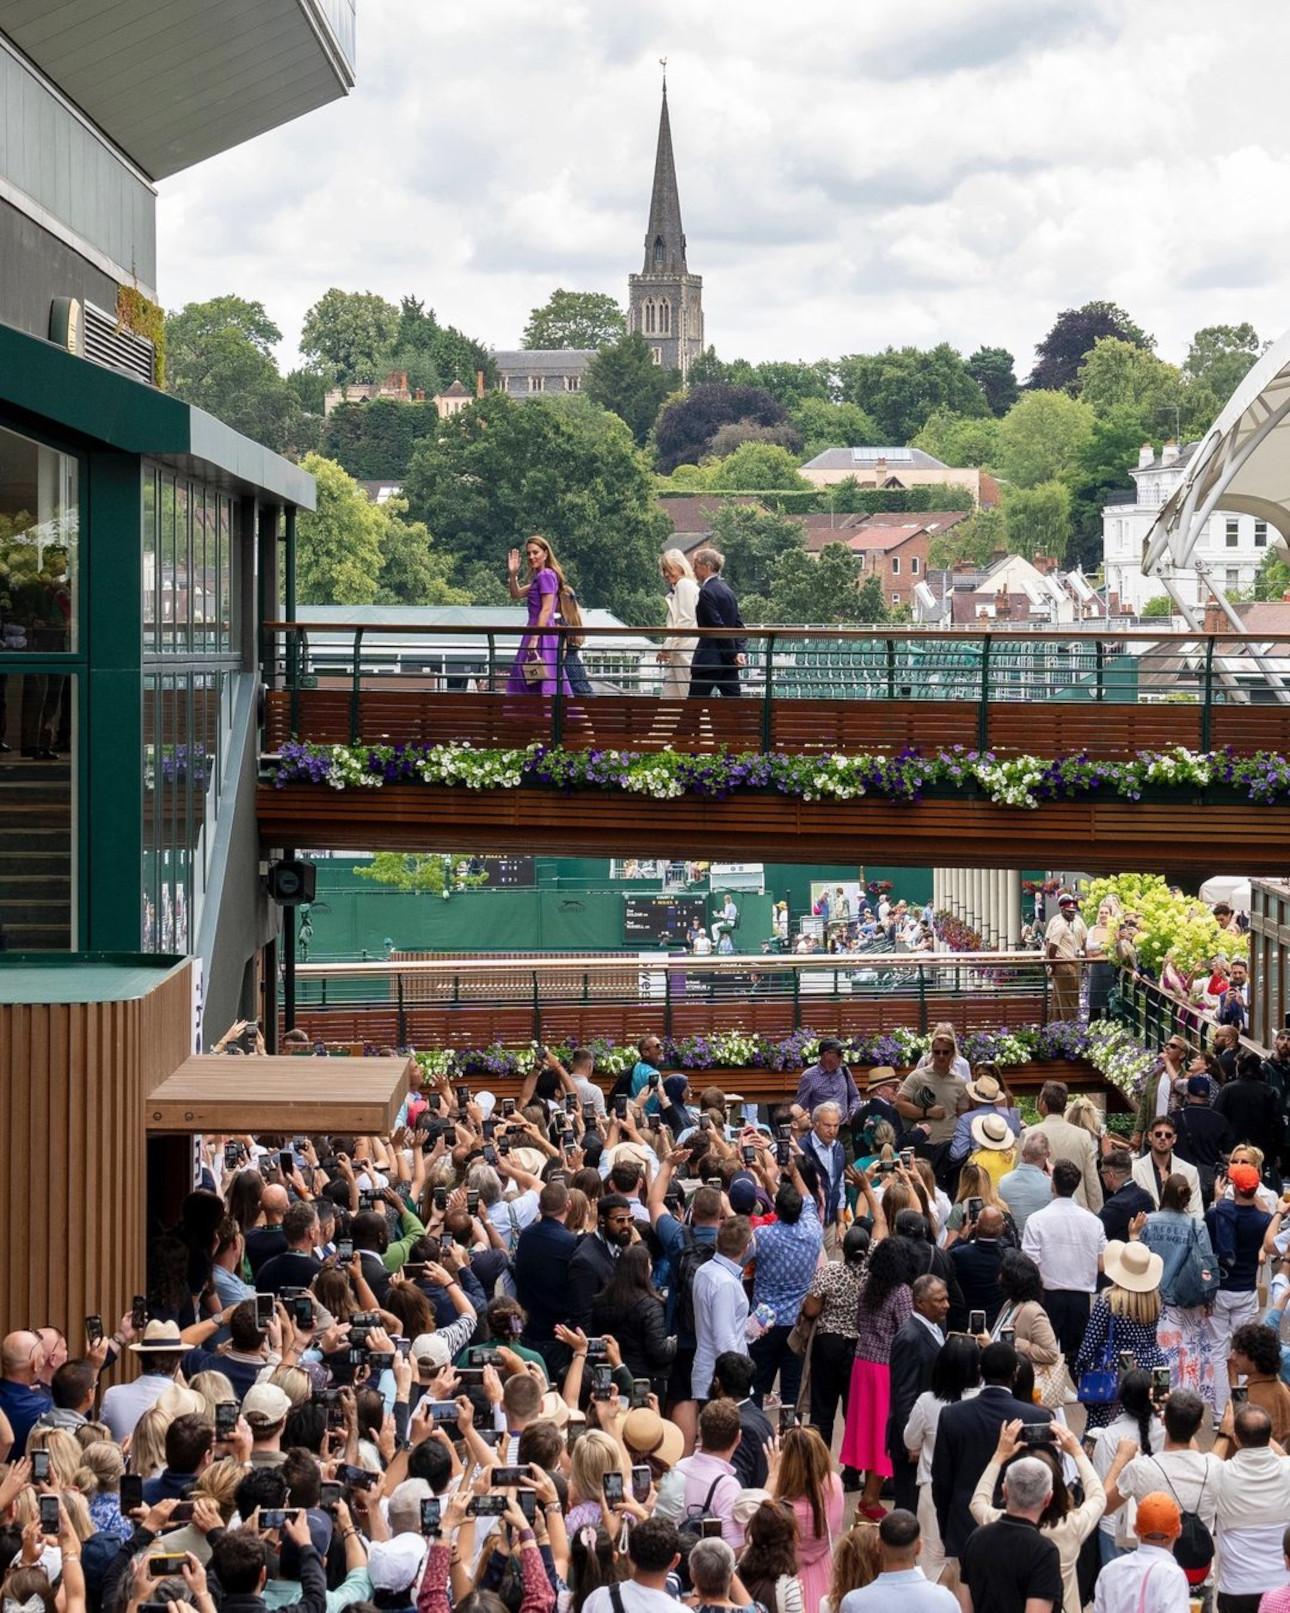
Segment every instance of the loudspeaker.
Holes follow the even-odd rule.
[[[267,878],[267,888],[271,899],[280,905],[292,907],[314,902],[316,879],[316,866],[306,861],[295,859],[287,860],[283,859],[270,865]]]

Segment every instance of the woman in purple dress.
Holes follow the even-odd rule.
[[[528,629],[544,628],[553,622],[559,611],[560,592],[566,586],[562,571],[547,540],[536,534],[527,539],[524,551],[529,570],[527,591]],[[524,635],[509,673],[507,693],[555,695],[558,663],[558,635],[531,631]],[[508,586],[512,599],[524,597],[519,579],[520,553],[514,548],[508,555]],[[541,678],[525,675],[525,665],[539,665]],[[563,678],[563,693],[570,694],[568,679]]]

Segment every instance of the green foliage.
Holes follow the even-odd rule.
[[[362,403],[339,404],[322,424],[321,451],[357,479],[403,481],[417,441],[436,432],[440,420],[432,402],[406,402],[378,398]]]
[[[724,576],[742,597],[769,600],[773,590],[776,563],[782,555],[803,550],[803,531],[801,523],[790,516],[753,505],[728,504],[717,511],[712,519],[711,542],[726,558]]]
[[[820,507],[834,513],[915,513],[934,510],[972,510],[975,502],[969,489],[960,485],[945,483],[921,485],[909,488],[883,488],[861,487],[855,477],[847,477],[836,483],[827,485],[819,490]]]
[[[326,378],[320,372],[303,367],[288,372],[284,379],[303,410],[321,419],[325,408]]]
[[[617,341],[626,333],[625,315],[614,298],[603,293],[567,291],[559,287],[553,292],[545,305],[532,310],[521,340],[524,349],[583,349],[598,348]]]
[[[1079,396],[1099,414],[1105,414],[1114,408],[1133,408],[1149,424],[1162,433],[1173,433],[1176,418],[1175,410],[1180,410],[1183,402],[1183,377],[1180,371],[1143,347],[1115,337],[1102,337],[1096,342],[1082,363],[1077,380]]]
[[[954,467],[978,468],[994,464],[997,458],[999,435],[999,422],[991,416],[964,416],[947,409],[936,409],[928,419],[922,429],[912,441],[912,445]]]
[[[771,565],[769,596],[748,596],[741,607],[745,620],[756,625],[860,624],[887,620],[879,579],[870,575],[862,589],[858,557],[843,543],[831,543],[813,557],[800,546],[783,550]]]
[[[116,302],[116,314],[118,325],[152,342],[154,348],[153,381],[158,388],[166,389],[166,316],[163,309],[135,286],[118,285]]]
[[[1110,494],[1131,484],[1127,468],[1136,464],[1139,447],[1149,435],[1139,409],[1120,403],[1094,419],[1092,431],[1066,478],[1072,490],[1072,545],[1067,559],[1093,571],[1102,561],[1102,510]]]
[[[1190,380],[1213,396],[1220,410],[1264,349],[1254,328],[1248,321],[1235,325],[1216,325],[1202,328],[1194,334],[1182,369]]]
[[[496,568],[481,562],[459,567],[460,585],[467,596],[470,604],[477,606],[507,606],[513,603],[506,585]]]
[[[280,377],[270,349],[282,337],[261,304],[230,295],[195,303],[167,316],[168,389],[191,405],[207,411],[236,430],[278,452],[299,451],[316,432],[316,419],[303,411],[294,389]]]
[[[1101,337],[1114,337],[1145,349],[1154,349],[1155,342],[1115,304],[1104,301],[1093,301],[1077,309],[1068,309],[1059,314],[1053,326],[1037,347],[1038,358],[1027,384],[1031,390],[1072,391],[1076,388],[1079,371],[1086,356]]]
[[[1002,417],[1017,399],[1019,391],[1012,354],[1004,348],[981,346],[965,361],[968,372],[981,388],[992,414]]]
[[[837,363],[842,397],[870,413],[888,445],[905,445],[920,431],[934,411],[942,407],[964,415],[988,413],[986,397],[959,354],[946,342],[928,350],[890,347],[878,354],[845,356]]]
[[[477,887],[487,883],[489,877],[486,872],[472,875],[451,856],[433,853],[376,852],[370,863],[355,866],[354,871],[358,876],[388,889],[409,893],[443,896],[455,890]]]
[[[1147,600],[1141,608],[1140,617],[1148,619],[1169,618],[1173,612],[1173,603],[1167,594],[1158,594]]]
[[[1025,488],[1063,477],[1076,467],[1094,429],[1094,412],[1089,404],[1058,391],[1040,390],[1026,392],[1000,422],[997,463],[1000,474],[1015,486]]]
[[[317,510],[300,512],[298,520],[297,557],[297,597],[301,604],[369,604],[376,599],[382,563],[383,516],[340,465],[318,454],[306,455],[302,467],[316,478]]]
[[[831,448],[857,446],[873,443],[880,434],[877,424],[870,415],[853,403],[836,403],[820,396],[807,396],[790,406],[790,420],[801,436],[801,453],[804,462]]]
[[[743,445],[751,443],[771,445],[788,451],[796,467],[801,448],[801,436],[789,420],[773,426],[763,426],[747,419],[722,425],[713,436],[709,445],[709,458],[720,461],[727,458]]]
[[[586,608],[601,607],[638,621],[647,603],[658,613],[651,589],[659,555],[671,528],[655,505],[651,479],[622,420],[601,410],[557,408],[546,399],[518,402],[492,392],[442,423],[437,435],[417,443],[404,486],[411,513],[435,534],[436,541],[464,570],[482,563],[504,576],[507,552],[535,530],[547,536]]]
[[[399,322],[399,311],[385,299],[372,292],[347,292],[333,286],[305,313],[299,350],[312,367],[323,372],[333,383],[378,382],[389,373]]]
[[[770,361],[754,364],[741,360],[737,360],[725,367],[727,373],[721,378],[732,384],[756,387],[764,390],[791,412],[808,400],[831,402],[836,395],[831,363],[827,361],[812,362]],[[691,370],[691,382],[697,380]]]
[[[629,333],[609,345],[604,345],[588,365],[583,382],[583,394],[595,403],[617,415],[628,426],[638,446],[643,447],[663,403],[680,385],[679,372],[666,370],[653,362],[649,345],[640,333]]]
[[[720,426],[745,420],[765,426],[779,425],[787,419],[786,409],[764,389],[743,385],[717,383],[691,386],[688,391],[670,398],[660,410],[653,433],[659,469],[667,474],[683,463],[699,463],[709,451],[712,439]]]
[[[1009,489],[1003,501],[1004,528],[1008,551],[1032,560],[1039,553],[1052,556],[1061,561],[1066,555],[1071,533],[1071,495],[1069,487],[1061,481],[1051,480],[1031,487]]]
[[[946,532],[933,537],[929,545],[929,566],[940,569],[951,569],[960,560],[968,560],[980,567],[987,565],[996,551],[1006,550],[1008,542],[1003,508],[979,509]]]
[[[1280,601],[1290,587],[1290,568],[1285,551],[1279,548],[1268,548],[1263,555],[1256,577],[1254,591],[1254,599]]]
[[[773,489],[806,490],[809,486],[798,473],[796,456],[784,448],[768,442],[745,441],[718,465],[708,484],[715,490],[758,490]]]
[[[1245,956],[1249,947],[1247,938],[1236,933],[1221,930],[1206,903],[1174,891],[1160,875],[1131,873],[1092,880],[1083,897],[1086,912],[1096,913],[1098,905],[1108,897],[1115,897],[1123,911],[1136,913],[1142,921],[1136,944],[1140,963],[1157,974],[1169,955],[1184,974],[1201,974],[1208,979],[1208,963],[1216,953]]]
[[[427,310],[420,299],[407,295],[402,297],[389,368],[408,370],[410,388],[424,387],[428,398],[456,380],[473,393],[475,389],[477,372],[483,370],[486,386],[494,386],[498,378],[495,364],[487,348],[455,327],[441,325],[432,309]]]
[[[468,590],[452,584],[452,560],[435,550],[430,533],[423,523],[406,521],[406,500],[391,499],[376,508],[383,521],[380,534],[381,563],[375,600],[376,604],[448,605],[477,603]]]

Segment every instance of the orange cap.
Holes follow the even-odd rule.
[[[1181,1525],[1181,1513],[1177,1502],[1169,1495],[1163,1492],[1152,1492],[1138,1502],[1135,1528],[1140,1538],[1155,1536],[1172,1539],[1179,1533]]]
[[[1245,1163],[1239,1163],[1229,1167],[1228,1175],[1234,1187],[1239,1191],[1247,1195],[1255,1192],[1260,1183],[1259,1173],[1255,1167]]]

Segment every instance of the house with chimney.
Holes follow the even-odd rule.
[[[851,479],[861,488],[899,490],[920,487],[954,486],[967,488],[978,508],[988,508],[998,504],[1000,496],[998,484],[987,471],[970,467],[951,467],[923,450],[910,447],[861,446],[829,448],[800,467],[800,474],[815,486],[826,487]]]
[[[1014,627],[1074,626],[1108,622],[1108,605],[1081,570],[1063,573],[1054,557],[1038,554],[1032,559],[998,550],[985,566],[964,558],[949,571],[935,570],[925,578],[923,588],[915,590],[914,617],[921,625],[948,628],[971,628],[983,622],[999,622]]]

